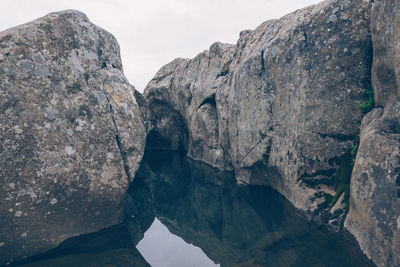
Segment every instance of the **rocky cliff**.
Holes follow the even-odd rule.
[[[216,43],[193,59],[177,59],[162,68],[150,82],[142,96],[124,78],[117,42],[112,35],[92,24],[83,13],[72,11],[54,13],[32,22],[0,33],[0,265],[51,249],[69,237],[102,229],[121,222],[125,193],[139,166],[144,149],[180,151],[191,158],[225,171],[232,171],[237,182],[246,185],[264,185],[275,189],[310,217],[341,231],[343,225],[356,239],[367,256],[379,266],[400,266],[400,136],[400,50],[399,3],[395,0],[327,0],[278,19],[265,22],[254,30],[242,31],[236,45]],[[141,226],[130,234],[138,242],[157,211],[147,209],[151,203],[137,204],[139,196],[129,195],[126,203],[144,216],[128,223]],[[164,195],[157,196],[173,201],[174,194]],[[152,189],[142,189],[138,194],[148,195]]]
[[[343,226],[355,236],[364,252],[379,266],[396,266],[400,264],[399,249],[400,214],[399,209],[400,180],[399,175],[399,117],[399,55],[399,3],[394,0],[359,1],[345,0],[329,0],[295,12],[277,20],[267,21],[252,31],[243,31],[236,45],[216,43],[193,59],[177,59],[162,68],[148,85],[141,103],[148,133],[147,149],[183,150],[191,158],[224,170],[233,170],[238,183],[266,185],[276,189],[296,206],[314,218],[340,230]]]
[[[367,255],[375,261],[378,266],[398,266],[400,261],[400,175],[400,101],[397,100],[383,109],[375,109],[366,115],[363,120],[360,137],[360,146],[351,180],[351,189],[350,210],[345,222],[345,226],[357,239]]]
[[[329,221],[336,210],[343,213],[346,208],[344,203],[335,203],[339,198],[342,202],[351,173],[350,152],[364,112],[358,106],[367,100],[365,92],[370,82],[372,51],[370,28],[370,14],[371,4],[367,1],[329,1],[297,11],[278,20],[267,21],[254,30],[242,32],[236,46],[217,43],[193,59],[177,59],[160,70],[146,88],[144,96],[149,106],[147,114],[149,136],[148,148],[179,149],[186,150],[189,157],[223,169],[233,169],[238,183],[268,185],[279,191],[298,208]],[[330,222],[337,225],[341,218],[341,214]]]
[[[393,100],[393,98],[400,95],[400,49],[399,45],[400,37],[400,18],[399,13],[400,9],[399,2],[395,0],[376,0],[372,10],[372,24],[371,24],[373,44],[374,59],[372,71],[372,83],[375,95],[375,99],[377,106],[384,106]]]
[[[361,125],[360,144],[351,179],[351,188],[350,211],[345,222],[345,226],[356,238],[367,255],[374,260],[378,266],[400,266],[400,260],[400,82],[400,2],[395,0],[380,0],[375,2],[372,11],[372,35],[374,56],[372,68],[372,83],[378,108],[374,109],[364,117]]]
[[[62,241],[73,236],[97,231],[121,222],[125,193],[138,168],[144,150],[145,132],[134,96],[134,90],[123,75],[118,44],[112,35],[91,23],[84,14],[75,10],[51,14],[29,23],[0,33],[0,223],[0,265],[45,251],[56,246]]]

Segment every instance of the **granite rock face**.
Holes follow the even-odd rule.
[[[374,57],[372,71],[372,83],[375,95],[375,101],[377,105],[382,107],[391,102],[392,99],[400,94],[400,15],[400,3],[396,0],[376,0],[372,9],[372,14],[371,18],[373,46]]]
[[[345,227],[355,236],[364,252],[379,266],[400,266],[400,260],[400,147],[400,98],[383,108],[374,109],[363,118],[360,139],[360,144],[351,180],[351,190],[350,209],[345,222]]]
[[[29,23],[0,33],[0,236],[0,264],[43,252],[58,245],[62,241],[73,236],[96,231],[120,223],[123,216],[124,195],[139,166],[145,145],[145,131],[134,95],[134,90],[123,75],[118,44],[112,35],[91,23],[85,15],[76,11],[66,11],[51,14]]]
[[[345,222],[345,226],[356,238],[364,252],[379,266],[400,266],[400,260],[400,115],[400,93],[399,89],[400,73],[400,19],[399,14],[400,6],[398,1],[384,0],[379,0],[374,3],[372,10],[372,36],[374,51],[374,56],[372,70],[372,82],[377,106],[384,107],[375,109],[366,115],[362,121],[360,139],[360,145],[351,179],[351,187],[350,210]]]
[[[233,170],[237,181],[242,183],[267,185],[279,191],[297,207],[319,217],[333,212],[331,198],[339,198],[338,184],[350,180],[351,170],[341,170],[342,161],[349,161],[351,146],[358,131],[357,126],[363,115],[358,105],[366,100],[365,89],[370,83],[370,73],[372,58],[372,50],[370,32],[370,1],[330,0],[295,12],[277,20],[267,21],[254,30],[242,32],[236,46],[217,43],[193,59],[177,59],[162,68],[148,85],[144,92],[147,108],[146,116],[149,146],[157,149],[184,150],[192,158],[222,169]],[[344,203],[338,203],[335,208],[344,211]]]

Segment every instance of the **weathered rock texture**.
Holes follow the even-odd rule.
[[[379,266],[400,266],[400,260],[400,98],[383,110],[379,108],[372,111],[364,117],[360,137],[360,144],[351,181],[351,189],[350,210],[345,222],[345,226],[356,238],[367,255]]]
[[[66,238],[80,234],[97,231],[121,222],[124,196],[129,184],[128,178],[133,178],[139,165],[144,148],[145,132],[134,96],[134,90],[123,75],[118,44],[112,35],[92,24],[84,14],[73,10],[51,14],[32,22],[0,33],[0,247],[0,264],[42,252],[56,246]]]
[[[400,95],[400,15],[400,2],[397,0],[376,0],[372,10],[372,33],[374,57],[372,71],[372,80],[375,96],[375,101],[378,106],[384,106],[388,103],[395,97]]]
[[[372,35],[374,50],[374,56],[372,72],[372,81],[377,105],[385,108],[376,108],[365,116],[361,125],[360,144],[351,180],[351,189],[350,210],[345,222],[345,227],[355,236],[364,252],[379,266],[400,266],[400,98],[399,84],[400,77],[400,2],[393,0],[377,0],[374,5],[372,11]]]
[[[341,184],[348,183],[352,169],[341,169],[343,161],[349,162],[351,146],[358,131],[357,126],[363,115],[358,105],[366,100],[365,89],[370,83],[370,70],[372,58],[372,49],[370,37],[370,1],[330,0],[295,12],[280,19],[265,22],[253,31],[243,31],[236,46],[217,43],[193,59],[178,59],[163,67],[148,85],[144,94],[148,107],[145,116],[148,121],[148,147],[158,149],[185,150],[191,158],[202,161],[222,169],[233,169],[237,180],[242,183],[267,185],[276,189],[292,202],[296,207],[329,219],[329,212],[333,213],[331,199],[338,199],[343,192]],[[342,212],[345,208],[342,202],[334,207]]]

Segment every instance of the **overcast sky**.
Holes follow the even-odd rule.
[[[320,2],[322,0],[140,0],[0,0],[1,5],[0,14],[0,31],[29,21],[42,16],[50,12],[68,9],[76,9],[84,12],[92,22],[111,32],[117,39],[120,45],[125,75],[128,79],[139,91],[143,91],[144,87],[161,67],[177,57],[191,58],[209,47],[213,42],[236,43],[240,31],[247,29],[253,29],[264,21],[274,18],[278,18],[285,14],[306,6]]]

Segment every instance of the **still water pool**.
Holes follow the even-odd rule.
[[[56,249],[23,262],[19,266],[152,266],[157,267],[234,266],[373,266],[361,252],[355,241],[344,233],[332,232],[324,226],[306,220],[288,201],[275,191],[265,187],[249,186],[237,186],[232,173],[219,171],[207,166],[191,161],[181,155],[169,152],[147,151],[141,166],[127,195],[124,224],[113,227],[104,231],[67,240]]]

